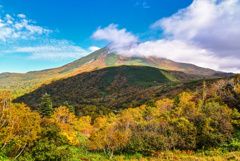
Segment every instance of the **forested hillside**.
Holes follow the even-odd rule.
[[[0,0],[0,161],[240,161],[240,0],[60,0]]]
[[[62,106],[53,108],[50,95],[46,94],[42,95],[38,111],[32,111],[23,104],[11,103],[12,97],[8,92],[0,92],[0,143],[1,147],[0,154],[0,159],[7,160],[14,158],[21,160],[112,160],[118,161],[125,160],[188,160],[240,160],[240,113],[238,112],[240,103],[240,75],[236,75],[234,78],[222,79],[207,81],[198,81],[188,82],[189,88],[181,92],[172,97],[159,98],[155,100],[148,101],[139,107],[133,108],[128,108],[120,111],[114,114],[111,110],[108,114],[102,113],[96,117],[92,118],[88,115],[79,117],[75,116],[75,112],[74,107],[66,103]],[[158,69],[160,78],[159,84],[171,81]],[[133,84],[140,84],[136,78],[126,77]],[[105,80],[112,78],[100,70],[93,74],[105,74]],[[122,69],[136,70],[123,66]],[[147,82],[151,82],[152,78],[146,78]],[[145,86],[154,85],[146,83]],[[123,70],[120,68],[112,68],[114,69]],[[176,82],[178,77],[174,77]],[[200,84],[195,87],[194,84]]]
[[[85,104],[88,105],[103,106],[109,108],[115,109],[122,108],[135,107],[139,105],[145,101],[151,99],[152,95],[157,91],[165,89],[170,91],[171,87],[180,86],[179,82],[188,81],[198,79],[202,79],[206,77],[204,76],[192,75],[181,72],[161,70],[157,68],[148,67],[140,66],[121,66],[117,67],[110,67],[90,72],[86,72],[75,76],[55,81],[49,84],[44,84],[35,90],[18,98],[14,101],[19,103],[23,102],[33,108],[38,109],[41,96],[46,93],[50,94],[54,107],[62,105],[66,101],[70,104],[76,107],[76,106]]]

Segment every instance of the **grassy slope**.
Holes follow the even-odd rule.
[[[94,52],[89,55],[86,56],[71,63],[64,66],[65,67],[66,67],[65,69],[60,72],[60,73],[64,73],[73,71],[75,68],[79,68],[82,65],[88,62],[90,62],[96,60],[102,53],[106,52],[106,48],[103,48]]]
[[[106,66],[110,66],[115,65],[118,59],[119,59],[119,55],[113,54],[109,54],[108,56],[107,54],[106,62]]]

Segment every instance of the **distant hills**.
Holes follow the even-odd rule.
[[[150,57],[146,58],[138,57],[130,57],[119,55],[115,52],[111,52],[108,47],[105,47],[92,53],[73,62],[68,64],[61,67],[46,70],[29,72],[24,74],[14,73],[4,73],[0,74],[0,90],[10,90],[13,94],[17,96],[26,92],[40,84],[44,82],[72,76],[76,75],[83,72],[90,71],[106,67],[112,66],[127,65],[131,65],[148,66],[166,70],[181,71],[190,74],[199,75],[203,75],[209,77],[221,77],[230,76],[234,74],[228,73],[217,72],[211,69],[203,68],[190,64],[183,63],[179,63],[166,59],[162,58]]]

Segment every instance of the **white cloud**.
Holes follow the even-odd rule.
[[[194,64],[199,66],[213,69],[218,70],[223,70],[229,72],[236,72],[240,71],[238,67],[239,65],[240,60],[239,58],[235,59],[231,57],[219,57],[217,56],[213,53],[207,50],[201,48],[193,44],[190,44],[183,41],[177,40],[158,40],[156,41],[150,41],[143,43],[139,44],[139,45],[134,47],[129,50],[125,50],[123,49],[117,51],[121,54],[125,54],[129,56],[139,56],[144,57],[153,56],[158,57],[165,58],[178,62],[184,62]]]
[[[226,56],[226,55],[240,58],[240,8],[240,0],[194,0],[192,4],[188,7],[181,10],[177,13],[168,18],[161,19],[152,25],[152,28],[162,28],[165,34],[174,39],[180,40],[197,44],[199,47],[207,49],[211,51],[220,56]]]
[[[110,24],[110,25],[102,29],[100,26],[97,31],[93,33],[92,37],[97,40],[106,40],[110,42],[111,42],[110,47],[113,49],[124,48],[129,47],[130,44],[134,44],[138,42],[138,38],[131,33],[130,32],[126,32],[126,28],[118,30],[117,27],[119,26],[115,24]]]
[[[161,19],[155,23],[150,27],[155,28],[161,28],[168,37],[168,39],[177,40],[182,41],[189,44],[194,44],[199,48],[204,49],[215,57],[207,57],[203,60],[198,60],[206,62],[205,67],[210,67],[213,63],[216,67],[212,69],[240,72],[240,63],[237,63],[240,59],[240,0],[194,0],[192,4],[188,7],[184,9],[180,10],[175,14],[167,18]],[[188,57],[194,60],[195,56],[198,58],[202,56],[193,54]],[[188,59],[183,59],[182,62],[189,62]],[[208,61],[212,59],[212,63]],[[195,64],[199,64],[196,61]],[[185,57],[184,53],[182,56]]]
[[[22,18],[26,18],[26,15],[22,14],[18,14],[17,17]]]
[[[90,49],[89,50],[92,52],[99,50],[100,48],[96,46],[92,46],[88,48]]]
[[[134,42],[137,42],[137,37],[132,34],[127,32],[125,28],[123,31],[117,29],[117,25],[111,25],[106,28],[98,30],[98,39],[103,39],[114,42],[114,46],[119,46],[119,48],[111,48],[111,49],[130,56],[153,56],[165,58],[179,62],[190,63],[203,67],[211,68],[217,70],[225,71],[240,72],[240,0],[194,0],[192,4],[188,7],[180,10],[175,14],[167,18],[160,19],[151,26],[151,28],[163,30],[165,38],[161,40],[145,42],[139,45],[131,46],[130,51],[123,47],[122,42],[126,42],[124,44],[125,47],[129,43],[128,38],[125,38],[125,32],[133,38]],[[117,36],[113,33],[118,33]],[[121,39],[122,36],[126,39]]]
[[[52,31],[43,27],[39,26],[36,25],[32,20],[28,20],[25,15],[21,14],[19,14],[16,16],[12,16],[8,14],[4,14],[6,15],[0,16],[0,44],[3,43],[15,41],[25,39],[23,40],[31,39],[35,39],[35,38],[43,35],[44,34],[48,34],[52,32]]]

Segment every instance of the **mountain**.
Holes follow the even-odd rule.
[[[204,68],[199,67],[191,64],[182,63],[178,63],[167,59],[162,58],[150,57],[146,58],[138,57],[130,57],[119,55],[115,52],[111,52],[108,47],[105,47],[92,53],[73,62],[68,64],[61,67],[46,70],[38,71],[34,71],[22,74],[18,73],[4,73],[0,74],[0,90],[9,90],[16,96],[17,96],[26,92],[40,84],[46,81],[50,81],[54,80],[75,75],[83,72],[90,71],[110,66],[129,65],[134,65],[147,66],[154,67],[167,70],[181,71],[190,74],[220,77],[228,76],[232,76],[233,74],[229,74],[215,71],[210,69]]]
[[[123,108],[131,106],[139,105],[143,101],[150,99],[153,93],[161,89],[172,86],[179,86],[180,82],[205,78],[204,76],[193,75],[182,72],[174,71],[168,71],[156,68],[144,66],[119,66],[115,67],[109,67],[89,72],[85,72],[68,78],[64,78],[59,80],[54,81],[49,84],[44,84],[35,90],[16,99],[15,102],[23,102],[34,109],[38,109],[40,102],[40,98],[46,93],[50,94],[53,102],[53,106],[57,107],[61,105],[66,101],[70,104],[74,106],[81,104],[90,104],[98,106],[102,105],[109,108]]]
[[[167,70],[181,71],[186,73],[198,75],[204,75],[211,76],[220,72],[217,72],[213,70],[205,68],[203,68],[190,64],[182,63],[178,63],[164,58],[150,57],[130,57],[122,55],[117,54],[116,52],[112,52],[106,47],[96,51],[89,55],[73,62],[64,66],[64,70],[61,71],[61,73],[67,73],[81,70],[85,70],[90,68],[92,69],[100,67],[112,66],[117,65],[132,65],[149,66]]]

